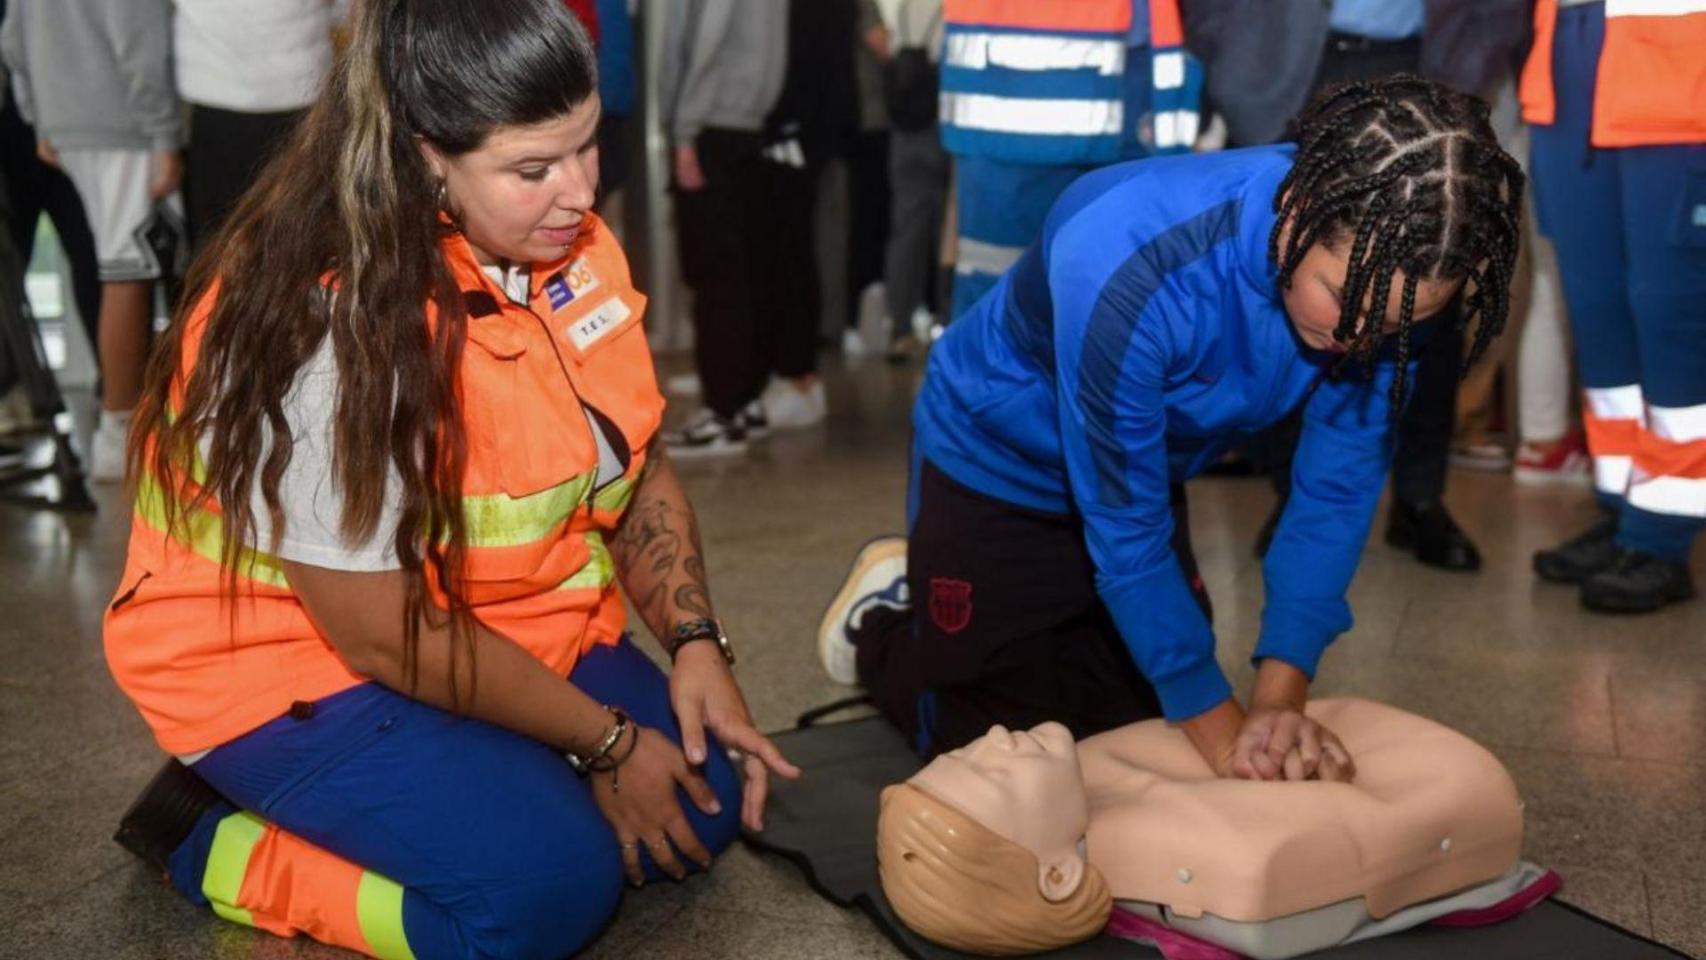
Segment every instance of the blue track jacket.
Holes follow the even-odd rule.
[[[1101,596],[1140,669],[1156,687],[1168,719],[1186,720],[1223,702],[1232,691],[1214,656],[1214,637],[1170,548],[1169,482],[1193,477],[1225,451],[1303,404],[1305,424],[1294,464],[1294,490],[1265,561],[1266,604],[1255,658],[1277,657],[1313,676],[1325,647],[1353,624],[1345,594],[1362,552],[1393,450],[1388,395],[1397,364],[1385,350],[1370,381],[1361,367],[1330,376],[1338,357],[1304,346],[1283,310],[1268,249],[1276,189],[1292,163],[1294,148],[1283,145],[1212,154],[1154,158],[1109,167],[1081,178],[1055,204],[1040,240],[935,346],[914,416],[918,452],[963,486],[1004,501],[1042,511],[1081,514]]]

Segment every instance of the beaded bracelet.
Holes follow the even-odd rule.
[[[578,775],[584,776],[601,768],[596,765],[603,761],[608,761],[610,752],[616,747],[623,734],[631,724],[631,718],[624,710],[607,706],[603,708],[615,718],[612,728],[589,756],[583,757],[573,752],[565,751],[564,756]]]

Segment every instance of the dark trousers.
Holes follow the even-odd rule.
[[[849,220],[847,291],[847,323],[854,327],[859,320],[861,294],[869,285],[883,280],[885,245],[890,232],[891,186],[889,172],[889,132],[884,130],[862,132],[851,139],[847,153]]]
[[[895,131],[890,134],[891,229],[886,253],[885,282],[889,314],[895,337],[910,332],[911,318],[920,305],[928,303],[939,267],[941,237],[950,177],[950,159],[941,146],[937,127],[921,131]]]
[[[904,733],[924,758],[962,746],[998,723],[1020,730],[1048,720],[1064,723],[1077,738],[1162,714],[1157,695],[1138,669],[1095,588],[1093,567],[1079,517],[1038,512],[984,496],[956,483],[924,460],[917,479],[918,509],[907,546],[911,611],[877,610],[865,617],[855,635],[859,678],[883,714]],[[1175,553],[1206,612],[1209,608],[1190,545],[1187,507],[1182,485],[1173,489]]]
[[[1463,337],[1447,315],[1421,357],[1415,380],[1409,390],[1410,402],[1400,422],[1392,476],[1395,497],[1409,503],[1435,502],[1443,497],[1455,422],[1459,375],[1464,346]],[[1417,40],[1381,42],[1335,33],[1329,37],[1314,87],[1316,93],[1338,83],[1365,81],[1419,69],[1420,45]],[[1299,417],[1295,414],[1269,431],[1268,462],[1276,491],[1284,500],[1291,490],[1291,465],[1299,433]]]
[[[10,217],[7,226],[20,259],[20,268],[26,268],[33,252],[38,221],[44,212],[52,222],[69,265],[73,300],[92,347],[98,342],[97,327],[101,302],[101,290],[94,239],[80,197],[70,179],[61,171],[42,163],[36,156],[34,130],[23,121],[9,92],[0,111],[0,163],[3,167]],[[16,385],[19,373],[4,338],[0,338],[0,394]]]
[[[705,130],[695,142],[706,183],[701,190],[678,193],[678,233],[684,278],[694,292],[695,358],[706,405],[721,417],[731,417],[759,396],[771,374],[793,379],[816,372],[817,325],[821,310],[821,295],[815,257],[814,221],[816,169],[788,165],[766,158],[761,134],[728,130]]]
[[[214,235],[303,115],[304,111],[249,113],[197,105],[191,107],[183,186],[188,236],[193,251]]]

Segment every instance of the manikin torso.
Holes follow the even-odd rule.
[[[1085,859],[1104,876],[1115,899],[1155,904],[1182,918],[1209,915],[1236,922],[1265,922],[1360,898],[1373,919],[1500,878],[1517,864],[1523,819],[1514,784],[1498,760],[1472,740],[1431,721],[1367,700],[1312,701],[1305,712],[1338,734],[1358,766],[1354,784],[1217,780],[1180,730],[1155,720],[1110,731],[1075,745],[1055,723],[1017,734],[998,728],[965,749],[940,757],[909,782],[1037,855],[1040,891],[1077,882]]]
[[[1500,877],[1516,863],[1520,852],[1523,814],[1514,783],[1496,757],[1466,737],[1434,722],[1367,700],[1313,701],[1305,712],[1338,735],[1358,765],[1354,783],[1218,780],[1180,731],[1157,722],[1135,724],[1090,738],[1077,746],[1090,812],[1087,840],[1088,860],[1103,873],[1116,899],[1160,903],[1184,918],[1208,913],[1233,921],[1265,921],[1360,897],[1374,919]]]

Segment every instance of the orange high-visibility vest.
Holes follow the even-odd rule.
[[[480,621],[516,642],[565,678],[586,649],[619,640],[626,618],[606,540],[627,506],[664,408],[641,320],[646,300],[632,286],[625,257],[605,225],[589,214],[576,245],[561,262],[534,266],[529,305],[515,304],[484,274],[461,235],[446,237],[441,248],[463,291],[470,318],[460,374],[468,456],[462,491],[468,545],[464,593]],[[239,596],[228,596],[216,504],[197,512],[169,535],[162,520],[165,491],[151,475],[139,479],[127,565],[105,623],[104,638],[109,667],[167,752],[180,755],[215,747],[288,712],[293,702],[319,699],[362,682],[313,624],[286,581],[278,559],[251,548],[238,560]],[[632,455],[624,477],[594,490],[600,456],[584,408],[591,407],[617,429]],[[175,404],[195,358],[216,289],[192,312]]]
[[[1606,148],[1706,142],[1706,0],[1605,0],[1606,29],[1596,80],[1592,145]],[[1522,74],[1521,93],[1524,120],[1534,124],[1551,125],[1557,113],[1552,64],[1554,35],[1558,12],[1558,0],[1539,0],[1535,12],[1535,44]]]

